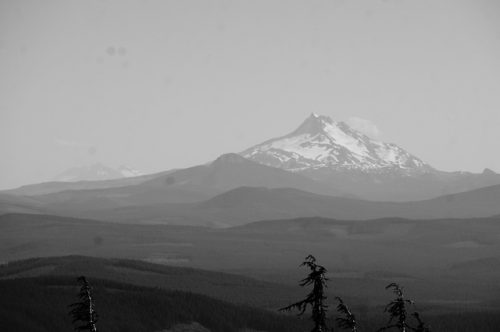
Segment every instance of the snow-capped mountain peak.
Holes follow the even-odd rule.
[[[55,177],[54,181],[66,182],[89,181],[93,181],[114,179],[132,177],[143,175],[144,174],[134,169],[127,166],[121,166],[116,169],[106,166],[100,163],[97,163],[92,165],[79,167],[74,167],[67,170]]]
[[[125,165],[121,165],[117,170],[121,173],[122,176],[126,178],[130,177],[134,177],[143,175],[145,174],[141,172],[136,169],[130,167]]]
[[[288,135],[270,140],[246,150],[240,153],[245,157],[260,163],[293,171],[326,168],[338,170],[359,170],[369,172],[378,172],[397,169],[405,172],[428,171],[432,168],[416,157],[394,144],[375,140],[360,132],[355,130],[345,123],[333,120],[329,117],[312,113],[298,128]]]

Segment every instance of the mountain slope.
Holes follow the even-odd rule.
[[[167,290],[175,290],[200,294],[236,304],[245,304],[266,309],[274,309],[281,304],[275,299],[280,298],[291,299],[300,296],[300,291],[291,287],[232,274],[192,268],[149,263],[145,261],[113,258],[102,258],[72,255],[68,256],[36,258],[10,262],[6,265],[0,267],[0,279],[9,279],[46,276],[71,276],[84,275],[90,279],[104,279],[138,286],[157,287]],[[78,227],[78,220],[70,220],[72,224]],[[52,220],[64,223],[63,219],[52,218]]]
[[[243,186],[264,186],[270,188],[278,188],[287,187],[300,189],[317,193],[333,195],[341,193],[338,190],[322,184],[302,175],[285,171],[272,167],[265,166],[242,157],[238,154],[230,153],[221,156],[211,163],[207,165],[198,166],[177,171],[164,178],[164,182],[173,187],[181,187],[188,190],[205,193],[210,196]],[[145,186],[149,185],[154,187],[163,185],[161,178],[144,183]]]
[[[155,175],[153,178],[142,178],[142,182],[126,186],[87,190],[71,190],[39,195],[33,197],[45,208],[55,214],[63,212],[68,215],[75,211],[75,216],[82,216],[77,212],[111,209],[130,206],[151,206],[159,204],[182,203],[190,203],[204,200],[226,191],[242,186],[265,186],[271,188],[285,187],[298,188],[322,194],[334,194],[339,193],[335,189],[315,181],[305,176],[266,166],[248,160],[236,154],[227,154],[220,157],[212,163]]]
[[[92,278],[90,281],[93,288],[93,297],[99,318],[97,324],[98,330],[117,332],[129,332],[174,331],[186,331],[176,327],[178,325],[198,328],[190,331],[239,332],[248,329],[264,331],[303,331],[308,329],[310,324],[299,320],[297,318],[243,305],[236,305],[197,294],[178,291],[167,291],[157,288],[136,286],[124,283]],[[0,317],[3,331],[50,332],[72,331],[73,327],[72,320],[68,313],[68,305],[77,301],[78,287],[76,279],[79,275],[77,270],[73,276],[54,276],[8,280],[0,280]],[[201,325],[208,329],[199,329]]]

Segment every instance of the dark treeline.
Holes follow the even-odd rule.
[[[309,255],[300,266],[304,266],[310,269],[309,274],[298,283],[302,287],[311,287],[310,292],[301,300],[279,309],[281,311],[290,311],[297,310],[300,317],[310,308],[310,320],[314,324],[310,332],[334,332],[336,328],[353,332],[364,331],[376,331],[425,332],[438,331],[443,332],[498,331],[500,324],[500,316],[498,311],[471,313],[456,315],[434,315],[431,324],[423,320],[420,312],[416,311],[415,302],[405,297],[403,287],[396,283],[391,283],[384,288],[393,292],[393,298],[385,306],[383,312],[389,317],[384,320],[381,315],[376,318],[365,317],[360,323],[356,315],[340,297],[334,298],[339,302],[336,307],[337,317],[327,314],[328,310],[326,290],[328,286],[327,269],[317,263],[315,256]]]
[[[215,332],[235,332],[245,327],[267,332],[282,331],[299,332],[310,331],[312,327],[308,317],[298,318],[294,315],[280,315],[267,311],[231,304],[204,296],[185,292],[172,292],[159,289],[142,287],[102,280],[92,279],[92,283],[97,310],[99,314],[98,331],[114,332],[123,331],[159,331],[180,323],[195,321]],[[68,304],[75,302],[78,288],[75,277],[43,277],[0,281],[0,319],[4,331],[46,332],[73,331],[72,319],[68,314]],[[497,332],[500,325],[500,312],[496,311],[468,312],[444,314],[426,314],[425,319],[435,332]],[[350,309],[357,315],[358,331],[376,331],[378,327],[383,326],[388,322],[382,307],[372,309],[365,313],[356,304]],[[332,327],[338,315],[329,315],[328,324]],[[329,306],[334,311],[334,305]],[[342,331],[336,327],[335,331]]]
[[[431,327],[431,331],[436,332],[495,332],[499,331],[500,325],[500,311],[479,311],[477,312],[469,312],[432,315],[426,314],[425,319],[426,323]],[[379,327],[384,326],[387,322],[387,317],[381,310],[379,314],[371,313],[369,315],[362,317],[358,320],[358,332],[375,332]],[[337,328],[334,331],[345,331]],[[397,331],[396,329],[387,331]]]
[[[50,259],[33,259],[4,265],[0,271],[0,278],[18,278],[22,275],[33,275],[38,277],[0,280],[0,319],[4,331],[46,332],[73,331],[72,319],[68,314],[68,305],[76,301],[79,288],[76,278],[83,271],[91,273],[94,277],[88,278],[92,285],[97,311],[99,315],[98,331],[161,331],[180,323],[197,322],[214,332],[237,331],[247,328],[254,330],[271,332],[276,331],[310,331],[313,326],[309,317],[309,309],[303,317],[297,317],[294,313],[287,315],[215,299],[209,296],[197,294],[199,289],[205,289],[215,281],[225,286],[213,289],[216,294],[222,288],[226,298],[253,304],[253,298],[262,298],[262,292],[270,293],[264,299],[271,298],[285,306],[291,296],[252,279],[239,281],[239,277],[207,271],[156,266],[148,263],[124,260],[102,260],[85,257],[67,257]],[[500,311],[495,309],[460,312],[450,312],[446,309],[417,303],[416,308],[410,308],[409,314],[415,309],[421,310],[423,318],[434,332],[470,332],[474,331],[489,332],[498,331],[500,324]],[[356,318],[357,331],[374,331],[386,325],[389,317],[384,310],[384,305],[395,297],[387,291],[387,302],[382,301],[376,306],[368,305],[358,298],[344,297],[345,302]],[[164,286],[184,288],[189,285],[193,292],[166,290],[161,283],[154,287],[146,286],[152,279],[145,279],[138,285],[130,284],[138,281],[126,275],[132,270],[154,272],[170,283]],[[344,331],[337,327],[338,318],[343,316],[336,312],[337,301],[331,296],[325,303],[328,307],[327,326],[336,326],[335,331]],[[53,273],[62,273],[63,275],[40,276],[50,267],[54,267]],[[308,290],[297,286],[299,296],[306,295]],[[127,268],[128,272],[110,269],[110,261],[113,267]],[[337,292],[336,284],[328,285],[333,293]],[[299,300],[295,292],[292,299]],[[346,289],[338,289],[345,295]],[[492,303],[490,308],[498,308]]]
[[[260,331],[277,332],[300,332],[310,329],[310,322],[291,316],[286,316],[259,309],[228,303],[201,295],[186,292],[170,291],[153,288],[142,287],[102,280],[92,280],[93,292],[97,311],[99,315],[98,330],[109,332],[148,332],[164,330],[180,323],[197,322],[214,332],[233,332],[247,328]],[[2,331],[49,332],[73,331],[72,319],[68,314],[68,304],[75,302],[79,287],[74,277],[39,277],[33,278],[6,280],[0,281],[0,320],[2,324]]]
[[[80,275],[86,276],[90,282],[96,279],[111,280],[121,283],[149,287],[159,287],[163,289],[185,291],[204,295],[231,303],[248,305],[254,307],[268,309],[274,309],[281,305],[283,301],[287,301],[301,294],[300,290],[287,286],[270,283],[238,275],[185,267],[161,265],[135,260],[108,258],[101,258],[82,256],[66,256],[62,257],[55,257],[33,258],[17,261],[13,261],[0,267],[0,278],[16,278],[20,276],[27,275],[34,277],[47,275],[70,276],[75,278]]]

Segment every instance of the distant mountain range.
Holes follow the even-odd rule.
[[[195,225],[225,227],[245,224],[254,221],[284,219],[314,216],[346,220],[359,220],[392,217],[416,219],[463,218],[488,217],[500,214],[500,185],[496,185],[458,194],[447,195],[428,200],[409,202],[376,202],[350,198],[321,195],[292,188],[240,187],[201,201],[194,201],[195,197],[201,198],[205,195],[201,192],[189,191],[185,188],[174,188],[170,191],[155,181],[135,186],[95,190],[70,191],[36,196],[30,198],[5,195],[0,196],[0,213],[37,213],[79,217],[107,221],[130,223],[152,223],[182,225]],[[169,196],[191,198],[193,202],[168,203]]]
[[[130,167],[122,165],[115,169],[104,165],[99,163],[88,166],[78,167],[71,168],[65,171],[54,178],[54,181],[59,182],[67,182],[90,181],[97,181],[114,179],[135,177],[143,175],[141,172]]]

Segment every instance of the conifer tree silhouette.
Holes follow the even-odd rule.
[[[393,300],[385,307],[384,312],[388,312],[390,314],[390,318],[386,326],[379,329],[378,331],[382,331],[387,330],[392,328],[396,328],[402,332],[406,332],[410,329],[412,329],[407,322],[407,313],[406,304],[413,304],[413,301],[404,298],[403,290],[397,283],[392,283],[385,287],[387,289],[392,289],[395,294],[396,294],[396,298]],[[393,323],[394,319],[397,322]]]
[[[69,313],[73,319],[72,324],[79,324],[75,328],[76,331],[84,331],[97,332],[96,324],[98,317],[95,308],[94,301],[92,295],[92,288],[91,286],[84,276],[80,276],[77,280],[81,287],[78,295],[79,301],[72,304],[68,307],[72,308]]]
[[[325,303],[326,299],[325,290],[327,288],[326,281],[328,280],[325,276],[327,271],[323,266],[316,264],[316,259],[313,255],[308,255],[300,266],[307,266],[311,271],[306,278],[302,279],[299,284],[303,287],[313,285],[313,288],[304,300],[292,304],[278,310],[283,311],[290,311],[294,309],[299,310],[299,315],[303,315],[309,305],[312,310],[311,318],[314,324],[314,328],[310,332],[327,332],[326,319],[326,312],[328,307]]]
[[[343,315],[343,317],[336,318],[337,323],[340,328],[343,329],[348,329],[352,332],[357,332],[357,323],[355,315],[351,312],[349,308],[340,297],[336,297],[336,299],[340,302],[337,306],[337,311]]]

